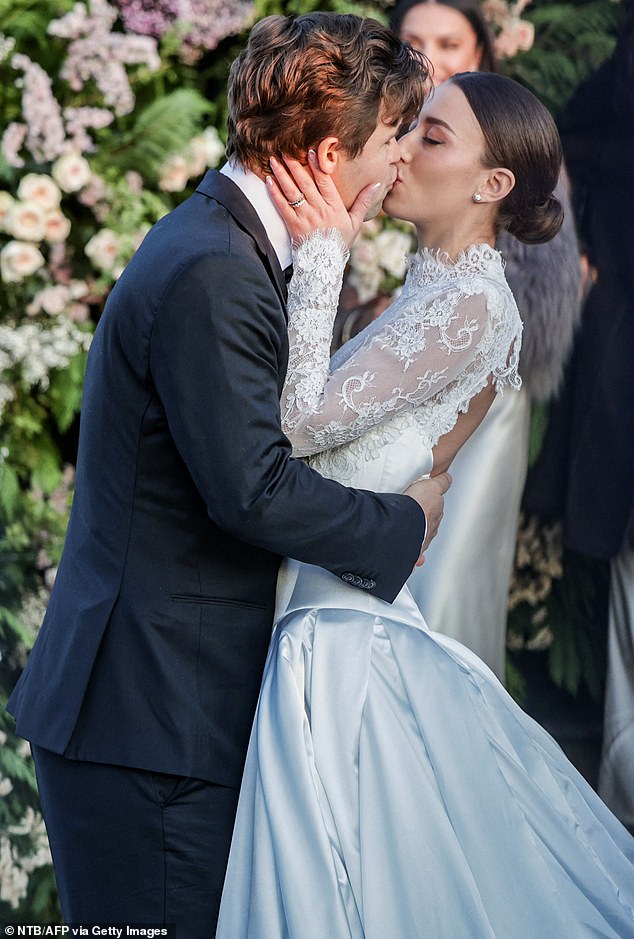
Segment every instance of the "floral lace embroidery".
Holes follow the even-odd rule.
[[[521,383],[517,370],[522,321],[505,279],[500,254],[488,245],[473,245],[455,261],[424,248],[410,259],[408,275],[399,297],[374,323],[343,346],[329,362],[329,348],[338,295],[347,255],[339,235],[321,232],[309,236],[296,251],[294,274],[289,293],[289,368],[282,399],[283,426],[297,456],[312,455],[310,462],[324,474],[343,480],[351,477],[360,459],[374,459],[383,447],[415,421],[424,445],[431,447],[454,426],[457,417],[493,375],[498,390],[506,383],[518,388]]]

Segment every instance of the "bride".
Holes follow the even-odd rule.
[[[391,605],[347,584],[320,568],[287,560],[279,580],[276,621],[246,762],[217,935],[221,939],[581,939],[634,938],[634,841],[572,766],[546,732],[518,708],[486,666],[470,651],[445,635],[429,632],[406,586]],[[530,93],[507,78],[472,72],[450,79],[425,104],[414,127],[402,138],[397,180],[384,205],[389,214],[414,222],[420,241],[401,294],[385,314],[328,360],[330,336],[346,254],[336,196],[327,168],[310,155],[312,174],[294,161],[273,164],[277,182],[269,181],[271,194],[297,243],[289,300],[290,364],[282,401],[283,426],[299,456],[325,475],[360,488],[397,491],[422,475],[443,472],[504,383],[516,386],[521,323],[493,242],[501,227],[530,243],[549,240],[561,225],[561,208],[552,195],[559,171],[560,147],[552,118]]]

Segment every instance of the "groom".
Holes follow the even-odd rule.
[[[180,939],[213,936],[244,758],[272,624],[277,569],[282,555],[322,566],[354,586],[393,601],[439,522],[447,477],[418,483],[405,495],[379,495],[352,490],[322,478],[292,455],[280,427],[279,400],[287,363],[284,269],[291,261],[289,238],[269,198],[263,178],[271,154],[302,155],[325,140],[335,179],[349,207],[364,186],[379,181],[389,189],[398,157],[395,129],[417,111],[424,97],[426,78],[423,63],[378,23],[351,16],[316,14],[296,18],[270,17],[254,27],[247,47],[232,67],[229,86],[229,166],[207,174],[194,195],[154,227],[114,288],[93,340],[85,383],[75,496],[64,553],[46,617],[26,669],[9,702],[19,733],[31,741],[64,916],[67,922],[177,924]]]

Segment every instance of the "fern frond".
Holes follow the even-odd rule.
[[[162,165],[170,155],[182,151],[191,138],[200,130],[203,116],[211,111],[211,105],[200,93],[192,89],[180,89],[156,100],[139,113],[132,128],[120,135],[112,134],[105,135],[100,145],[97,162],[107,168],[115,167],[121,171],[134,169],[141,173],[146,180],[153,182],[158,178]]]

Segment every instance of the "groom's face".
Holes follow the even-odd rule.
[[[396,175],[396,166],[399,161],[400,155],[397,133],[399,125],[387,122],[380,118],[374,131],[367,141],[361,153],[352,158],[340,151],[336,167],[332,173],[333,180],[347,208],[351,207],[361,190],[372,183],[381,182],[382,186],[377,192],[375,203],[367,213],[366,218],[372,218],[377,214],[387,193],[395,181]]]

